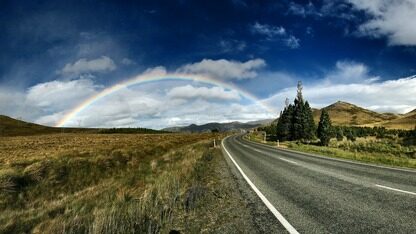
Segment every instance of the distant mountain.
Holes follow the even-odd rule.
[[[274,119],[266,119],[262,120],[259,120],[246,122],[246,124],[259,125],[268,125],[272,123],[272,122],[276,120]]]
[[[253,128],[258,127],[262,125],[270,123],[270,122],[274,120],[262,120],[258,121],[254,121],[245,123],[238,122],[220,123],[209,123],[201,125],[192,124],[188,126],[180,127],[173,127],[162,129],[163,131],[178,132],[210,132],[215,129],[221,132],[236,130],[240,130],[242,129],[244,130]]]
[[[345,102],[339,101],[335,103],[323,108],[323,109],[327,110],[330,116],[332,123],[336,125],[363,125],[375,123],[379,122],[383,122],[392,120],[397,119],[400,115],[389,113],[379,113]],[[319,109],[313,109],[313,116],[316,123],[318,123],[320,118],[321,110]]]

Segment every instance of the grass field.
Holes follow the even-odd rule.
[[[377,139],[374,137],[368,137],[364,138],[357,138],[356,142],[347,141],[345,137],[343,141],[336,141],[336,139],[331,139],[329,146],[320,146],[316,144],[305,144],[298,142],[289,141],[280,143],[280,147],[288,148],[304,152],[317,154],[332,157],[348,159],[391,166],[416,168],[416,146],[405,146],[400,143],[400,139],[393,140],[391,139]],[[261,133],[251,133],[249,139],[260,143],[264,143]],[[267,144],[277,146],[277,142],[267,142]]]
[[[212,148],[213,134],[113,134],[109,135],[95,134],[53,134],[36,136],[1,137],[0,144],[0,211],[0,233],[144,233],[166,233],[172,230],[180,230],[186,233],[204,230],[221,230],[230,220],[244,229],[245,224],[235,219],[241,216],[242,204],[230,202],[225,198],[232,193],[219,177],[215,167],[223,159],[220,150]]]

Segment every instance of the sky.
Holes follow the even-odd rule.
[[[317,109],[341,100],[380,112],[406,113],[416,108],[416,0],[384,0],[254,1],[243,0],[203,1],[174,0],[166,1],[14,1],[1,0],[0,8],[0,114],[51,126],[112,127],[145,127],[159,129],[166,127],[212,122],[247,121],[277,117],[284,104],[285,97],[294,100],[297,82],[302,80],[304,97]],[[145,79],[151,76],[162,78],[149,82],[134,82],[106,95],[101,94],[115,85],[134,79]],[[195,77],[189,80],[179,79],[184,76]],[[94,100],[80,108],[88,100]],[[199,77],[207,78],[204,83]]]

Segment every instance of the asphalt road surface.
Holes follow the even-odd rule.
[[[311,155],[279,149],[269,146],[247,141],[241,135],[225,138],[222,145],[226,156],[232,158],[233,163],[229,165],[242,171],[252,185],[253,192],[258,188],[257,195],[264,196],[262,200],[276,217],[276,222],[281,223],[282,229],[275,232],[285,230],[294,233],[416,233],[416,170],[396,169],[374,166],[366,164]]]

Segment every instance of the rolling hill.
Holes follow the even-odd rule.
[[[367,127],[372,127],[376,126],[381,127],[385,127],[391,129],[413,129],[416,124],[416,109],[408,113],[404,114],[384,113],[380,113],[363,108],[346,102],[339,101],[326,107],[322,108],[327,110],[330,116],[331,120],[334,125],[369,126]],[[314,108],[312,110],[315,123],[318,124],[321,112],[321,109]]]
[[[330,116],[332,123],[336,125],[363,125],[375,123],[379,122],[383,122],[392,120],[396,119],[400,116],[395,114],[389,113],[379,113],[369,110],[363,108],[346,102],[339,101],[335,103],[323,108],[323,109],[327,110]],[[321,110],[319,109],[313,109],[313,116],[316,123],[318,123],[320,118]]]
[[[142,128],[85,128],[62,128],[45,126],[37,124],[27,122],[20,120],[15,119],[4,115],[0,115],[0,136],[20,136],[37,135],[59,133],[92,133],[109,134],[118,133],[125,134],[144,133],[148,134],[155,133],[165,133],[167,132],[150,129]]]
[[[394,119],[387,121],[376,123],[372,125],[376,126],[383,126],[387,128],[406,129],[414,129],[416,126],[416,109],[403,115],[401,115]]]
[[[56,133],[61,131],[61,129],[50,127],[40,125],[23,121],[12,118],[4,115],[0,115],[0,136],[5,136],[32,135],[41,134]]]
[[[99,133],[102,129],[86,128],[62,128],[46,126],[28,122],[12,118],[4,115],[0,115],[0,136],[18,136],[39,135],[43,134],[64,133]]]

